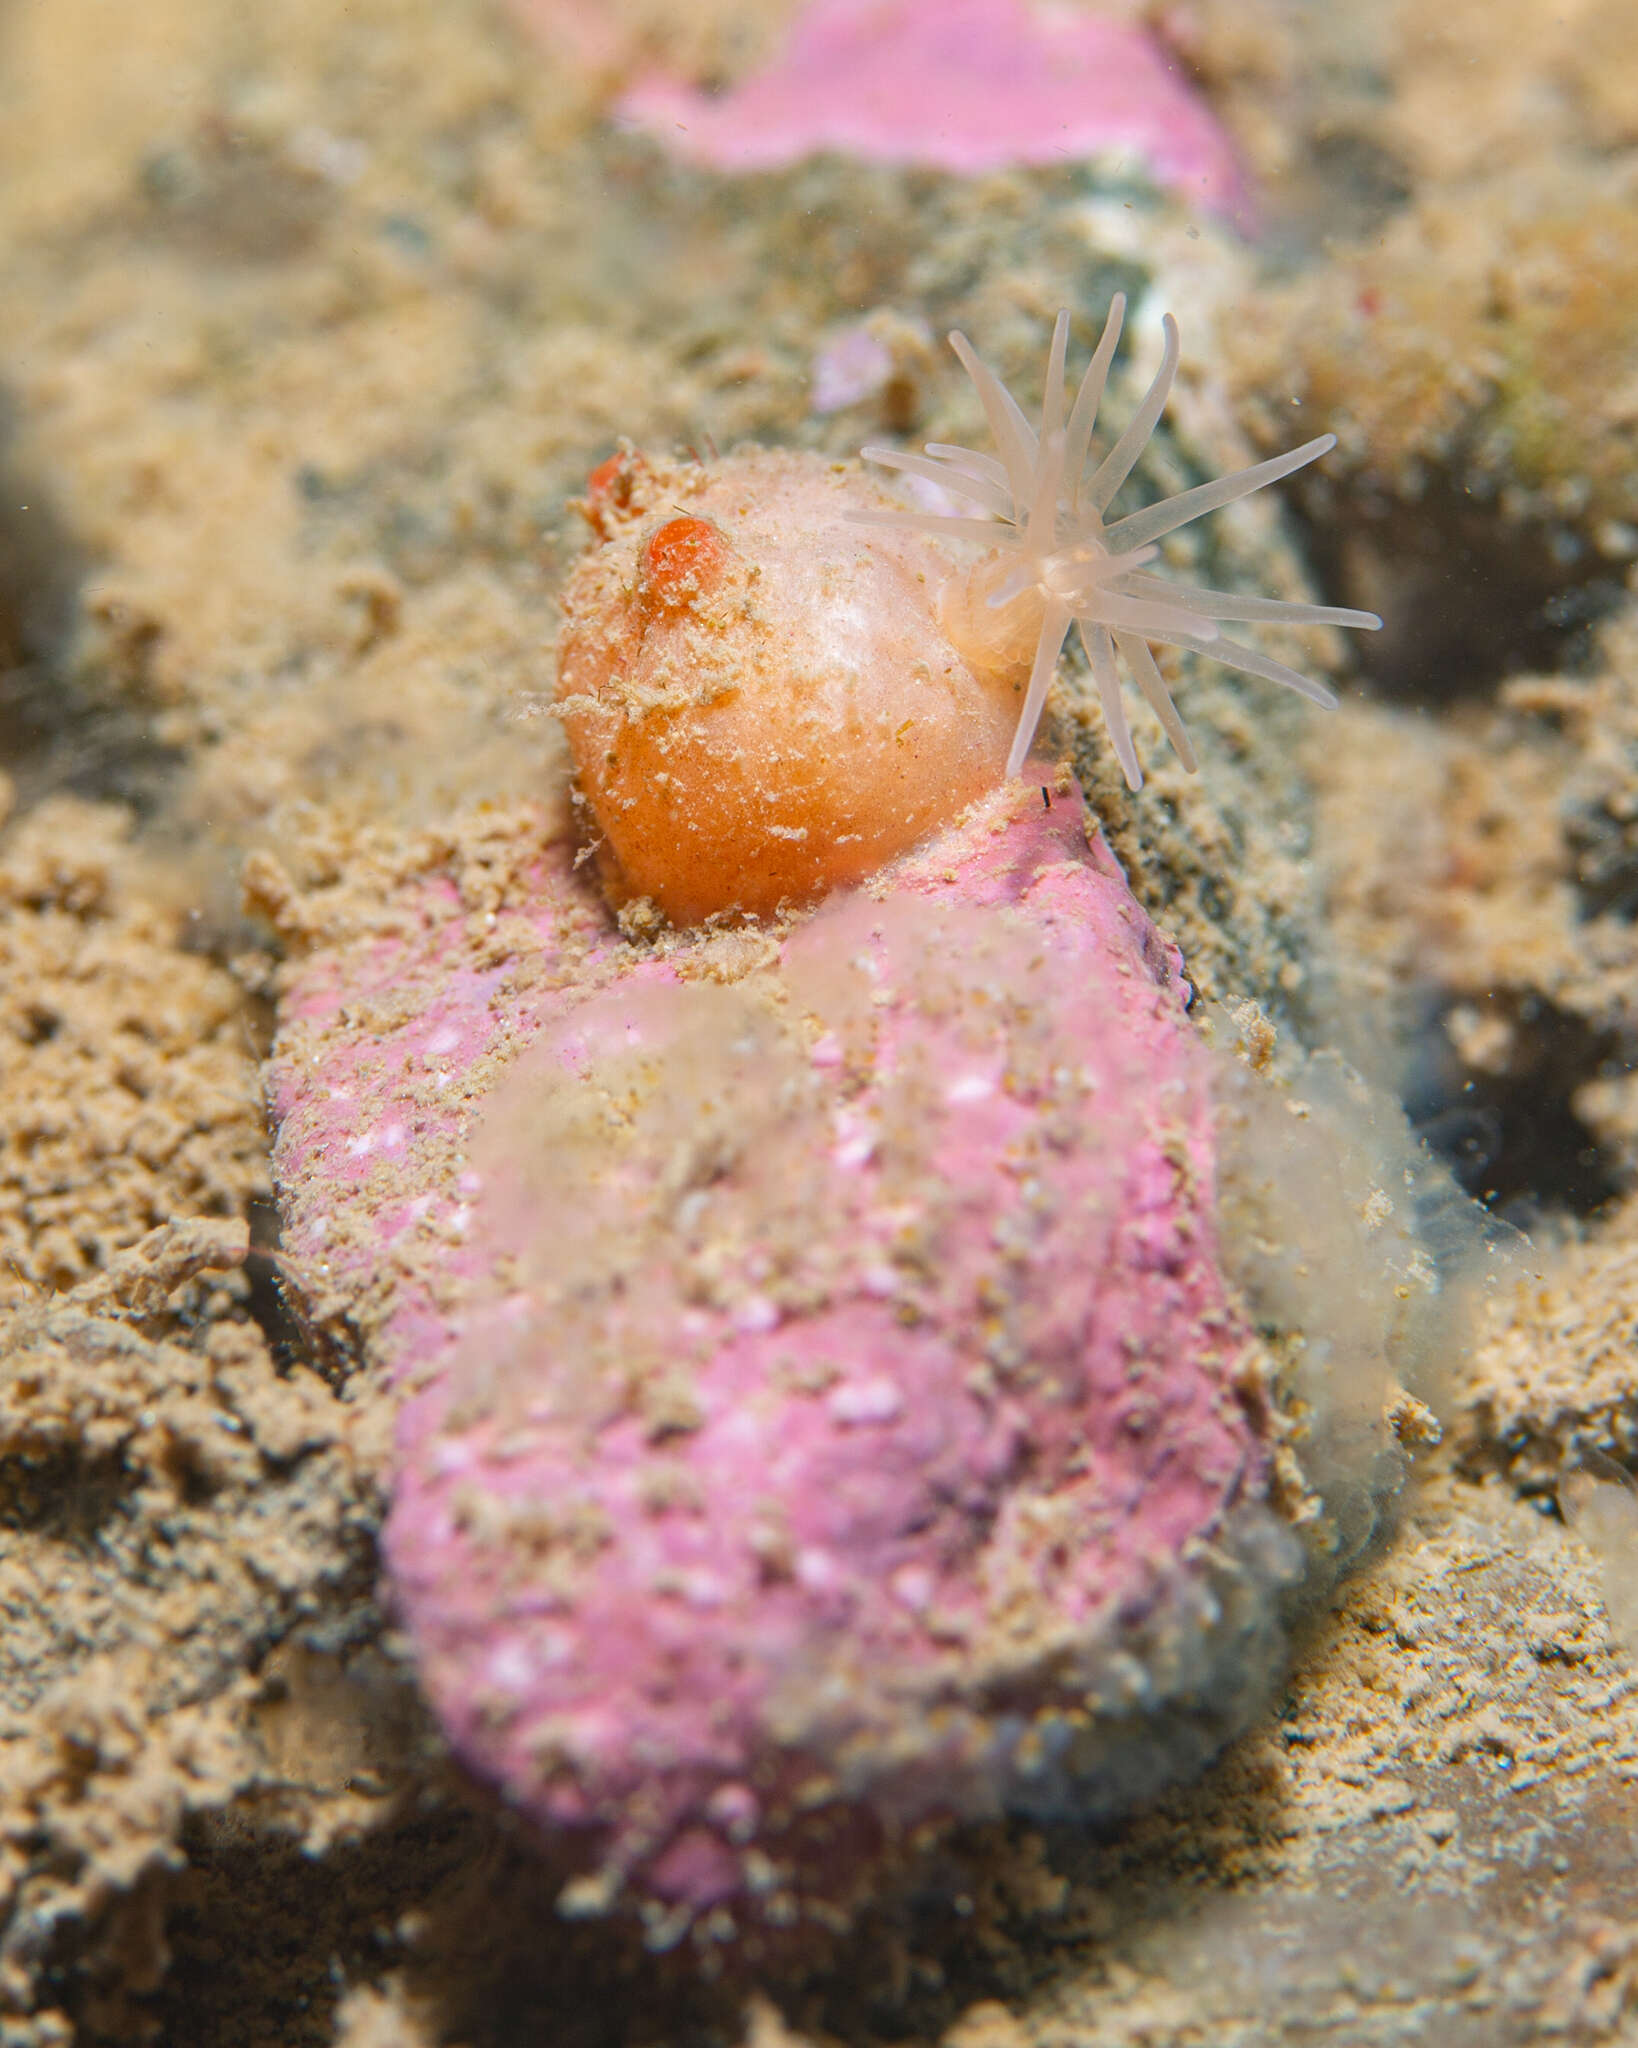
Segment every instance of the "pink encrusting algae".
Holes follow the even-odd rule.
[[[417,1232],[437,1278],[399,1282],[380,1348],[407,1390],[385,1554],[424,1685],[458,1751],[539,1824],[577,1836],[594,1862],[566,1903],[604,1904],[632,1885],[658,1939],[718,1907],[777,1922],[851,1900],[884,1848],[931,1824],[1008,1809],[1061,1814],[1115,1809],[1208,1755],[1257,1703],[1275,1653],[1270,1594],[1291,1567],[1264,1495],[1267,1417],[1239,1383],[1249,1342],[1215,1260],[1210,1092],[1175,953],[1149,925],[1067,781],[1041,771],[1042,789],[1011,784],[860,895],[844,895],[790,928],[772,959],[726,986],[606,936],[567,979],[562,943],[587,937],[567,872],[540,872],[542,968],[496,1004],[495,971],[464,967],[468,922],[456,903],[352,961],[316,956],[294,996],[274,1072],[289,1250],[309,1261]],[[435,1190],[358,1162],[413,1144],[451,1097],[464,1163]],[[473,1114],[467,1079],[501,1033],[528,1043]],[[352,987],[367,1033],[325,1038],[340,987]],[[369,987],[416,995],[396,1029],[369,1012]]]
[[[652,133],[679,156],[728,172],[766,171],[827,150],[873,163],[919,165],[969,175],[1016,165],[1060,164],[1097,157],[1130,156],[1156,180],[1227,216],[1245,209],[1246,188],[1230,141],[1172,57],[1142,28],[1091,13],[1022,0],[813,0],[798,17],[774,62],[720,96],[659,75],[637,81],[616,105],[618,119]]]

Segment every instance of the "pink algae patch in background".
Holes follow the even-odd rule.
[[[801,12],[775,60],[719,97],[662,74],[639,79],[616,103],[616,119],[656,135],[676,155],[721,171],[746,172],[779,168],[828,150],[878,163],[925,166],[961,174],[1130,153],[1161,185],[1189,194],[1220,215],[1237,216],[1248,204],[1244,179],[1228,137],[1184,77],[1181,64],[1139,27],[1080,11],[1023,0],[815,0]]]

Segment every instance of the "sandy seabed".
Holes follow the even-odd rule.
[[[1369,4],[1339,22],[1296,0],[1166,11],[1267,196],[1252,244],[1111,173],[1008,173],[970,182],[828,162],[740,183],[680,170],[600,118],[606,87],[535,28],[477,0],[248,10],[224,0],[9,0],[0,24],[0,1848],[0,2043],[398,2044],[919,2042],[956,2048],[1625,2040],[1638,2031],[1638,1711],[1621,1544],[1587,1550],[1558,1508],[1567,1470],[1638,1453],[1638,604],[1638,39],[1621,4]],[[1142,727],[1150,784],[1130,798],[1073,674],[1058,727],[1135,887],[1209,996],[1254,1001],[1285,1043],[1338,1046],[1407,1105],[1471,1188],[1532,1233],[1530,1268],[1433,1393],[1442,1421],[1365,1561],[1303,1623],[1291,1672],[1263,1719],[1204,1777],[1113,1833],[1000,1825],[963,1834],[848,1934],[775,1968],[647,1956],[628,1931],[560,1922],[551,1867],[448,1763],[376,1593],[389,1405],[342,1304],[279,1279],[261,1075],[287,953],[354,922],[388,879],[437,867],[506,874],[564,803],[560,738],[543,711],[576,489],[616,440],[728,446],[747,436],[847,453],[884,430],[970,440],[977,421],[958,375],[917,338],[957,321],[1027,390],[1056,305],[1147,285],[1181,316],[1189,367],[1161,453],[1185,479],[1334,426],[1340,450],[1291,500],[1219,522],[1210,570],[1382,610],[1391,626],[1332,722],[1202,667],[1185,699],[1206,772],[1186,779]],[[638,3],[604,9],[600,62],[642,51],[728,77],[769,48],[784,9],[725,0],[678,23]],[[899,369],[880,394],[823,420],[808,410],[813,351],[861,317],[893,337]],[[1347,658],[1310,635],[1311,669]]]

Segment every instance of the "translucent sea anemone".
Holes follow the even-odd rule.
[[[981,508],[982,517],[917,511],[858,514],[864,520],[989,542],[993,552],[943,593],[944,627],[970,665],[1029,674],[1005,773],[1018,775],[1031,746],[1060,651],[1072,622],[1080,633],[1113,746],[1132,790],[1144,780],[1120,699],[1115,660],[1117,649],[1189,772],[1197,767],[1193,748],[1150,648],[1154,643],[1203,653],[1228,666],[1284,685],[1326,708],[1335,707],[1334,693],[1256,649],[1219,635],[1220,620],[1379,629],[1381,620],[1369,612],[1240,595],[1176,583],[1147,571],[1162,536],[1298,470],[1331,449],[1336,437],[1327,433],[1277,457],[1172,496],[1105,525],[1104,514],[1144,449],[1164,409],[1179,360],[1179,329],[1168,313],[1162,363],[1131,422],[1090,474],[1087,455],[1126,306],[1118,293],[1072,407],[1066,406],[1065,364],[1070,314],[1059,312],[1049,354],[1040,428],[1035,431],[1010,393],[959,332],[949,337],[982,402],[1000,458],[958,445],[929,443],[921,455],[882,446],[864,447],[863,458],[925,479]]]

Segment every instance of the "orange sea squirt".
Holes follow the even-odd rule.
[[[594,471],[585,511],[601,541],[577,565],[565,593],[557,697],[610,895],[618,904],[646,897],[676,925],[809,904],[834,888],[858,882],[944,824],[1001,778],[1025,677],[978,673],[959,656],[939,624],[939,596],[952,567],[937,544],[914,534],[849,524],[848,514],[894,504],[858,470],[813,454],[750,450],[708,464],[655,462],[629,452]]]

